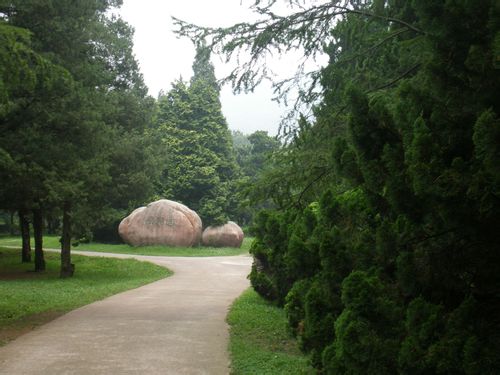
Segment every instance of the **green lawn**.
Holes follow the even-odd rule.
[[[86,251],[107,252],[112,253],[144,255],[163,256],[231,256],[247,254],[253,238],[245,238],[241,248],[228,248],[196,247],[192,248],[184,247],[152,246],[140,247],[134,247],[124,244],[82,243],[72,248],[73,250]],[[44,236],[44,248],[49,248],[60,249],[59,236]],[[21,241],[20,237],[0,237],[0,246],[21,246]]]
[[[284,311],[262,299],[253,289],[248,289],[233,303],[227,318],[230,328],[230,349],[232,374],[238,375],[259,374],[315,374],[314,370],[309,364],[308,358],[299,351],[295,340],[286,329],[286,319]]]
[[[165,268],[149,263],[130,259],[126,260],[79,256],[75,255],[71,258],[76,267],[76,271],[74,277],[64,280],[59,278],[60,258],[58,254],[45,253],[47,268],[46,272],[40,273],[31,272],[34,264],[21,264],[19,250],[0,248],[0,345],[31,329],[38,324],[42,324],[65,312],[117,293],[143,285],[168,276],[172,273]]]

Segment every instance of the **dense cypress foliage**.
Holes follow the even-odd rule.
[[[285,305],[290,321],[305,350],[313,352],[313,362],[330,374],[450,373],[493,374],[500,370],[498,354],[499,242],[499,154],[500,137],[499,107],[496,98],[500,84],[493,43],[498,34],[498,20],[493,3],[455,4],[417,2],[403,10],[427,35],[413,38],[396,38],[372,56],[358,56],[356,66],[344,67],[337,62],[349,53],[349,32],[360,28],[358,17],[347,17],[336,26],[339,44],[348,48],[330,47],[331,64],[321,74],[326,98],[317,110],[316,124],[300,134],[292,147],[313,148],[328,134],[327,168],[331,168],[327,191],[320,196],[311,193],[301,204],[307,207],[263,214],[257,224],[260,231],[252,250],[257,260],[252,273],[252,284],[261,292]],[[384,90],[371,90],[396,72],[403,72],[418,64],[418,70]],[[377,31],[384,28],[380,23],[363,21],[361,26]],[[355,81],[345,79],[351,69],[355,72]],[[339,100],[346,109],[339,114]]]
[[[308,57],[313,55],[319,41],[329,38],[325,49],[331,61],[318,75],[323,91],[322,100],[314,109],[314,120],[301,119],[293,140],[274,157],[256,185],[254,197],[272,198],[278,208],[260,213],[255,222],[256,239],[251,250],[255,259],[251,275],[252,286],[262,295],[286,307],[290,325],[305,351],[312,353],[313,364],[328,374],[494,374],[500,371],[499,277],[500,209],[500,106],[499,31],[500,9],[497,1],[412,1],[335,1],[304,8],[289,17],[277,17],[272,11],[273,1],[256,2],[256,10],[268,19],[221,30],[200,29],[179,21],[180,33],[195,36],[212,34],[214,49],[227,53],[248,45],[252,53],[247,69],[258,62],[261,52],[267,49],[287,50],[300,43]],[[252,74],[237,76],[243,86],[259,82],[244,79]]]
[[[232,145],[231,135],[221,109],[219,94],[219,88],[210,59],[210,51],[201,43],[198,47],[193,67],[194,74],[189,85],[182,81],[174,83],[172,89],[158,98],[158,112],[156,118],[156,127],[164,152],[164,162],[158,194],[163,197],[181,202],[197,212],[200,216],[205,226],[222,224],[227,222],[235,206],[235,182],[238,172]]]

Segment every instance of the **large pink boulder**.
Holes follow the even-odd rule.
[[[121,237],[125,242],[133,246],[162,245],[191,247],[199,244],[201,239],[202,229],[202,223],[200,218],[197,213],[184,205],[170,200],[162,199],[135,210],[120,223],[118,230]]]
[[[242,243],[244,236],[242,229],[234,222],[230,221],[229,222],[221,226],[212,227],[212,226],[207,227],[203,232],[202,237],[202,243],[204,246],[221,247],[240,247]]]

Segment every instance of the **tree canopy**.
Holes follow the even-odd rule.
[[[22,0],[0,5],[0,36],[6,43],[1,46],[0,94],[2,98],[0,113],[2,125],[1,134],[2,173],[9,182],[0,188],[0,202],[2,208],[32,211],[35,234],[35,270],[43,270],[42,235],[43,216],[63,214],[62,259],[61,276],[70,276],[73,271],[69,254],[72,228],[79,238],[110,217],[109,213],[120,209],[124,211],[152,195],[154,176],[146,153],[124,168],[124,147],[132,142],[139,146],[145,138],[144,134],[152,115],[152,100],[146,96],[146,89],[132,53],[132,29],[117,17],[108,17],[106,13],[111,7],[121,5],[121,1],[61,1],[56,5],[49,1],[35,0]],[[134,182],[137,189],[129,189]],[[120,187],[124,183],[128,185],[126,189]]]
[[[321,87],[321,101],[313,107],[314,117],[299,119],[292,141],[274,155],[256,185],[254,200],[273,199],[276,207],[258,214],[255,224],[256,240],[251,248],[255,260],[251,276],[252,285],[261,294],[285,306],[290,323],[304,350],[311,353],[314,365],[329,374],[456,373],[497,373],[500,367],[496,348],[500,347],[498,328],[499,257],[498,252],[500,215],[498,154],[500,149],[498,44],[500,11],[495,1],[473,2],[336,1],[322,3],[286,1],[300,8],[287,17],[273,12],[273,1],[255,1],[255,9],[263,18],[256,23],[243,23],[227,28],[202,28],[177,20],[180,34],[195,38],[208,38],[210,47],[230,58],[241,49],[249,52],[249,59],[226,78],[237,88],[250,89],[268,74],[260,59],[270,50],[282,52],[301,46],[307,58],[322,50],[329,54],[330,64],[312,76]],[[312,99],[307,90],[304,99]]]
[[[159,97],[156,124],[159,137],[161,137],[165,153],[163,172],[159,190],[159,195],[184,203],[199,214],[205,225],[218,225],[227,222],[234,204],[235,182],[238,173],[233,150],[231,136],[225,119],[222,113],[219,95],[219,89],[212,64],[210,62],[210,52],[201,42],[198,46],[193,68],[194,74],[189,85],[182,81],[176,82],[168,93]]]
[[[254,8],[261,18],[256,23],[245,22],[226,28],[202,28],[176,19],[179,34],[193,38],[197,49],[191,82],[178,81],[155,102],[148,96],[132,52],[132,29],[122,20],[106,13],[122,1],[71,1],[25,0],[0,3],[0,179],[0,208],[18,211],[23,229],[31,219],[35,234],[35,270],[44,270],[42,243],[44,216],[62,217],[62,277],[73,274],[70,253],[72,231],[87,232],[114,224],[127,210],[158,196],[177,200],[198,211],[206,226],[222,224],[232,215],[253,216],[237,207],[236,198],[263,209],[254,216],[251,283],[260,294],[285,308],[291,329],[303,350],[311,354],[313,365],[325,374],[495,374],[500,372],[498,323],[500,216],[500,71],[499,67],[500,9],[495,0],[442,2],[386,0],[284,1],[294,12],[284,16],[275,11],[278,0],[254,0]],[[311,106],[313,116],[300,115],[285,144],[260,131],[247,136],[234,134],[235,148],[220,106],[218,81],[209,57],[214,51],[231,58],[239,54],[243,62],[224,79],[236,90],[252,90],[259,82],[273,76],[264,63],[267,52],[281,53],[299,48],[307,59],[326,52],[329,65],[309,74],[300,65],[295,78],[275,83],[276,93],[283,94],[301,78],[310,79],[299,91],[301,99]]]
[[[272,137],[268,135],[267,131],[256,131],[252,134],[246,135],[239,131],[233,131],[232,136],[236,160],[240,171],[240,175],[237,181],[237,192],[236,196],[237,202],[237,207],[235,219],[240,225],[249,226],[252,222],[255,214],[258,210],[271,204],[265,197],[259,204],[251,201],[250,197],[255,194],[255,184],[258,179],[259,174],[265,170],[269,160],[273,157],[274,153],[278,151],[281,146],[280,142],[276,137]]]

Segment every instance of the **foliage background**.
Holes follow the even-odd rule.
[[[326,373],[415,374],[492,374],[499,371],[499,276],[498,269],[500,166],[499,77],[498,60],[499,10],[497,2],[454,2],[352,1],[343,9],[340,1],[312,7],[286,18],[273,18],[271,2],[260,2],[260,13],[269,17],[255,28],[247,25],[221,30],[192,29],[181,23],[180,33],[214,35],[214,48],[244,30],[248,39],[235,38],[256,50],[253,62],[258,61],[258,52],[283,43],[286,49],[297,41],[310,49],[321,30],[308,34],[310,28],[335,13],[340,16],[328,32],[330,42],[324,45],[331,63],[318,74],[324,97],[314,108],[314,118],[301,118],[289,143],[274,154],[251,194],[256,203],[271,198],[276,208],[262,211],[255,220],[256,239],[251,250],[255,259],[250,279],[257,292],[285,307],[291,328],[299,339],[302,349],[312,354],[313,365]]]

